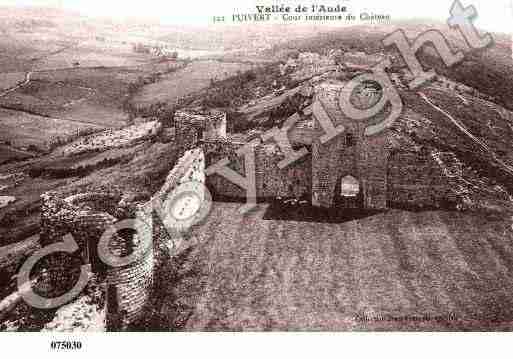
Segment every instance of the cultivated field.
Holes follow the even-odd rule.
[[[25,74],[21,72],[12,72],[10,73],[0,73],[0,92],[14,87],[25,80]]]
[[[338,224],[268,220],[262,220],[267,206],[263,206],[250,217],[242,217],[238,212],[239,204],[215,203],[206,223],[192,233],[200,243],[173,262],[182,264],[176,277],[163,280],[162,296],[164,303],[160,312],[164,324],[187,331],[208,330],[452,330],[513,329],[513,231],[510,223],[481,215],[455,212],[428,212],[414,213],[395,210],[361,219]],[[366,321],[358,319],[359,315],[378,319]],[[388,315],[398,319],[379,321]],[[427,320],[416,320],[423,317],[432,318]]]
[[[251,68],[249,64],[227,63],[215,61],[196,61],[189,65],[183,69],[165,76],[158,82],[144,87],[142,91],[134,98],[133,103],[137,106],[143,107],[160,102],[174,103],[179,99],[190,94],[201,90],[210,86],[211,79],[221,80],[234,75],[239,71],[243,72]]]
[[[58,137],[62,138],[74,135],[78,132],[83,130],[99,127],[91,124],[82,123],[59,119],[55,119],[38,116],[16,111],[0,109],[0,126],[2,130],[0,133],[0,142],[10,142],[13,147],[24,148],[31,145],[41,150],[48,150],[49,143],[53,140]]]
[[[73,67],[76,62],[81,67],[106,67],[135,66],[147,62],[152,59],[150,55],[138,54],[134,53],[129,44],[123,45],[115,43],[104,43],[95,41],[92,39],[87,39],[62,51],[45,57],[38,61],[34,65],[33,70],[42,70],[63,69]]]
[[[13,148],[10,146],[0,145],[0,164],[2,164],[9,161],[16,160],[22,160],[28,158],[32,156],[32,154],[25,151],[23,151]]]
[[[136,81],[138,77],[142,75],[141,71],[115,68],[93,68],[89,69],[74,69],[38,72],[31,74],[29,83],[6,95],[0,99],[0,105],[36,114],[77,121],[94,123],[106,127],[118,127],[124,124],[127,118],[122,108],[123,102],[127,97],[130,84]]]

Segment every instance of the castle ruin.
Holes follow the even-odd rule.
[[[164,221],[156,215],[153,205],[157,198],[166,209],[174,190],[183,183],[193,180],[206,184],[215,200],[246,200],[246,190],[216,174],[206,177],[204,169],[224,158],[228,158],[232,169],[244,176],[244,159],[235,152],[248,142],[231,139],[226,132],[226,114],[219,112],[177,111],[175,118],[175,140],[180,159],[168,176],[163,187],[147,202],[130,201],[122,195],[107,193],[85,193],[63,198],[58,193],[50,192],[42,195],[41,236],[44,246],[59,240],[70,232],[77,242],[83,262],[91,264],[92,270],[104,279],[107,302],[107,329],[120,330],[144,318],[149,308],[154,284],[154,277],[166,260],[178,252],[182,243],[166,230]],[[456,200],[449,180],[435,160],[426,154],[393,148],[388,130],[369,137],[364,134],[364,124],[348,120],[340,110],[337,100],[342,87],[338,84],[324,84],[316,88],[316,98],[333,121],[335,126],[344,125],[344,132],[326,143],[320,141],[322,131],[316,118],[317,114],[311,108],[303,112],[290,131],[292,145],[305,146],[309,151],[305,156],[287,167],[280,169],[279,162],[285,158],[278,145],[273,143],[260,143],[255,146],[257,200],[268,203],[278,198],[296,198],[305,200],[315,206],[335,209],[352,208],[384,209],[395,203],[435,206],[447,200]],[[136,233],[117,232],[107,246],[114,255],[121,257],[133,254],[142,242],[153,244],[132,263],[117,267],[106,266],[99,260],[98,243],[103,233],[114,224],[127,218],[136,218],[139,224]]]

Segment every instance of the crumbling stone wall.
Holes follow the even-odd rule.
[[[357,151],[360,151],[360,160],[358,164],[361,183],[363,191],[364,205],[365,208],[381,209],[387,208],[387,184],[388,180],[387,171],[389,155],[387,133],[386,132],[375,136],[362,138],[362,145],[357,147]]]
[[[176,130],[176,137],[181,146],[185,149],[182,153],[195,147],[195,141],[202,140],[207,140],[226,139],[227,135],[227,120],[226,113],[218,111],[177,111],[175,114],[174,119]]]
[[[395,152],[389,157],[388,166],[387,200],[389,204],[393,204],[408,205],[418,207],[436,207],[443,206],[449,202],[457,203],[457,195],[452,190],[452,186],[448,177],[444,175],[443,170],[429,154],[418,153],[414,152]]]
[[[316,98],[336,128],[343,126],[344,131],[326,143],[321,143],[320,136],[314,140],[312,148],[312,201],[314,205],[328,208],[334,206],[335,190],[341,179],[346,176],[351,176],[358,180],[363,198],[363,208],[386,209],[387,187],[388,130],[385,130],[373,136],[365,136],[365,129],[371,122],[381,122],[387,114],[382,112],[368,121],[354,121],[347,117],[340,108],[338,101],[344,85],[339,82],[322,84],[316,88]],[[319,133],[323,133],[320,124],[316,119],[315,127]],[[313,117],[317,118],[321,114],[315,113]]]
[[[199,138],[199,134],[197,130],[193,128],[187,126],[183,123],[177,123],[175,132],[177,151],[178,149],[178,157],[182,156],[188,151],[193,149],[197,146]]]
[[[47,192],[41,196],[41,240],[43,247],[61,240],[64,235],[71,234],[80,247],[82,256],[85,260],[90,249],[94,250],[95,245],[107,227],[116,222],[116,218],[111,214],[106,211],[102,212],[98,210],[99,200],[104,197],[104,203],[114,201],[117,197],[107,194],[96,193],[90,194],[82,194],[66,198],[62,198],[57,192]],[[111,205],[104,204],[110,207]]]
[[[257,195],[258,200],[270,200],[277,197],[288,198],[310,197],[312,185],[312,165],[311,156],[308,155],[283,169],[279,168],[278,163],[285,158],[276,144],[261,144],[255,147],[255,175]],[[236,152],[245,144],[225,141],[205,141],[201,144],[205,154],[207,168],[225,158],[230,160],[230,168],[246,177],[244,156],[238,156]],[[242,200],[246,200],[246,190],[238,186],[220,175],[212,174],[205,180],[214,197]]]
[[[144,211],[140,211],[140,217],[147,221],[153,222],[153,246],[155,253],[155,270],[158,271],[163,263],[166,259],[173,256],[178,249],[176,238],[173,238],[173,234],[168,233],[164,222],[153,209],[153,203],[158,200],[161,204],[163,209],[169,208],[172,192],[182,184],[191,181],[205,183],[205,157],[202,148],[197,148],[187,152],[180,158],[175,166],[168,176],[163,186],[160,190],[149,202],[144,205]]]
[[[80,248],[78,257],[84,262],[91,261],[94,272],[100,272],[105,280],[107,303],[107,328],[113,330],[122,329],[144,317],[153,290],[153,276],[163,258],[167,258],[177,250],[176,243],[169,236],[165,228],[153,209],[153,199],[145,204],[137,203],[126,203],[126,197],[108,193],[92,193],[78,194],[64,199],[57,192],[47,192],[42,197],[41,234],[44,246],[59,241],[68,233],[72,235]],[[205,163],[202,149],[195,149],[186,152],[171,172],[161,190],[156,194],[163,203],[163,208],[167,208],[170,195],[182,183],[193,180],[201,182],[205,182]],[[115,257],[123,257],[136,254],[136,260],[129,264],[117,267],[106,265],[100,262],[97,249],[99,240],[107,228],[123,219],[136,218],[136,227],[134,233],[124,233],[118,232],[111,239],[108,245],[109,250]],[[39,286],[50,290],[56,280],[52,280]],[[70,279],[66,285],[70,288],[75,284]],[[147,243],[151,244],[148,248]]]
[[[312,203],[317,206],[326,207],[332,207],[337,186],[337,182],[342,178],[349,175],[357,179],[361,186],[363,186],[360,165],[362,161],[362,151],[364,148],[362,129],[360,123],[347,119],[338,104],[338,100],[343,87],[341,83],[327,83],[319,85],[315,88],[316,94],[316,99],[333,123],[335,127],[343,126],[345,131],[329,141],[325,143],[321,143],[321,136],[315,137],[312,148]],[[322,114],[314,112],[315,123],[315,127],[319,134],[324,134],[317,117]],[[353,145],[346,143],[348,133],[355,140]]]
[[[122,267],[110,267],[101,262],[98,255],[98,243],[105,230],[121,219],[115,216],[120,213],[126,213],[126,208],[119,212],[116,205],[121,200],[120,196],[103,193],[94,193],[80,194],[66,198],[61,198],[56,192],[42,194],[41,230],[41,236],[44,246],[61,240],[64,235],[71,234],[80,248],[79,252],[84,262],[91,262],[93,272],[98,273],[106,278],[106,286],[115,292],[117,314],[122,313],[124,326],[140,318],[151,295],[153,272],[153,253],[152,248],[139,256],[134,262]],[[137,230],[135,234],[122,236],[116,233],[110,241],[108,247],[110,252],[116,256],[125,256],[130,254],[137,248],[145,247],[138,245],[143,241],[151,241],[152,231],[143,208],[136,204],[135,209],[128,212],[135,212],[137,216],[147,220]],[[69,283],[69,289],[75,284]]]
[[[311,156],[309,155],[282,169],[278,165],[280,161],[285,159],[278,146],[273,145],[263,145],[256,147],[255,152],[256,176],[256,181],[257,197],[261,199],[270,199],[278,197],[291,198],[306,198],[310,197],[312,184],[311,180],[312,176],[311,168],[312,170]]]
[[[337,180],[343,176],[350,175],[358,179],[359,175],[355,166],[354,157],[349,155],[354,153],[350,148],[344,156],[345,144],[343,138],[340,136],[324,144],[320,144],[320,138],[315,138],[312,148],[312,204],[317,206],[328,207],[332,207]]]
[[[215,164],[219,161],[225,158],[228,158],[230,162],[229,167],[243,176],[245,176],[245,162],[243,156],[238,156],[236,152],[244,145],[244,143],[232,142],[221,140],[203,141],[201,145],[205,156],[205,163],[207,168]],[[245,190],[221,176],[217,174],[211,174],[206,180],[207,187],[209,188],[213,196],[223,196],[231,198],[245,198],[246,194]]]
[[[148,213],[148,209],[141,205],[137,205],[136,214],[136,218],[141,220],[141,222],[137,222],[134,236],[123,237],[119,235],[114,236],[109,244],[109,249],[116,257],[122,257],[137,253],[137,260],[125,266],[117,267],[107,267],[107,290],[116,290],[113,296],[117,301],[114,312],[107,307],[107,319],[108,321],[115,317],[120,317],[121,330],[126,325],[141,319],[144,315],[152,293],[153,283],[154,256],[152,243],[153,229],[153,224]],[[109,321],[106,326],[110,328]]]

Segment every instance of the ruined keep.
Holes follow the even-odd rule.
[[[176,204],[189,209],[192,205],[187,202],[174,201],[177,187],[189,181],[205,183],[214,197],[246,201],[246,191],[223,177],[216,174],[206,177],[206,168],[225,158],[229,159],[231,168],[245,177],[245,159],[236,152],[248,142],[229,140],[226,135],[226,115],[214,112],[207,114],[176,112],[176,144],[180,157],[158,192],[148,201],[137,200],[138,196],[133,194],[101,193],[82,193],[67,197],[55,192],[42,194],[41,229],[41,241],[44,246],[60,241],[67,234],[71,234],[78,245],[80,251],[72,257],[84,263],[90,263],[92,270],[104,284],[107,301],[106,327],[110,330],[122,330],[137,322],[147,319],[154,288],[154,276],[161,274],[166,263],[189,244],[178,231],[169,231],[167,214],[184,208],[175,208]],[[311,151],[287,167],[281,169],[279,164],[285,157],[276,142],[259,143],[254,146],[257,199],[266,202],[278,197],[311,200],[313,205],[331,208],[361,208],[384,209],[396,203],[436,207],[445,201],[457,201],[450,178],[439,164],[435,155],[425,152],[393,146],[389,129],[374,136],[364,136],[365,123],[347,120],[339,107],[338,98],[342,87],[340,83],[324,83],[316,88],[316,99],[335,126],[343,126],[344,131],[325,143],[321,143],[322,132],[315,108],[296,126],[297,134],[290,142],[304,146]],[[122,258],[137,253],[136,260],[126,265],[114,266],[103,263],[97,246],[105,230],[116,228],[108,243],[108,250],[116,257]],[[113,226],[127,219],[136,219],[136,229],[131,232]],[[159,214],[154,208],[158,202],[164,211]],[[55,279],[49,286],[55,285]]]
[[[318,120],[314,122],[319,135],[314,139],[312,147],[312,204],[321,207],[331,207],[336,205],[343,207],[358,207],[378,209],[387,208],[387,171],[389,151],[387,147],[387,130],[373,136],[365,136],[366,122],[350,120],[341,110],[339,104],[339,98],[343,87],[342,83],[327,83],[319,86],[316,90],[316,99],[318,104],[329,117],[335,127],[343,126],[344,131],[334,138],[325,143],[321,142],[322,129]],[[359,190],[349,196],[342,195],[340,191],[336,191],[337,187],[343,187],[346,182]],[[314,111],[314,117],[321,115]],[[380,121],[375,117],[373,121]]]
[[[386,129],[368,137],[365,132],[367,126],[384,121],[388,115],[387,108],[367,121],[353,121],[344,114],[339,105],[339,97],[346,83],[339,81],[326,81],[316,86],[313,92],[315,104],[304,110],[300,121],[296,121],[287,134],[293,146],[306,147],[310,152],[299,160],[282,169],[278,165],[284,158],[279,146],[275,142],[260,143],[254,146],[256,191],[258,201],[267,202],[279,198],[293,198],[307,200],[315,206],[329,208],[352,208],[385,209],[397,203],[436,207],[446,203],[458,201],[452,190],[451,179],[447,177],[434,159],[418,152],[394,147],[390,129]],[[205,156],[206,168],[225,158],[230,160],[230,168],[245,176],[245,159],[236,153],[247,141],[228,139],[224,131],[213,132],[205,127],[212,121],[208,116],[178,112],[175,121],[177,128],[177,146],[182,149],[201,148]],[[245,201],[247,191],[216,173],[206,178],[206,183],[213,196],[219,200],[232,200]],[[325,143],[320,142],[324,133],[319,120],[319,110],[328,117],[335,127],[344,128],[339,134]],[[379,90],[372,87],[362,96],[364,101],[372,101],[379,96]]]

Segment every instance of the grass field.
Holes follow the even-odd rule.
[[[23,82],[25,79],[25,74],[22,72],[13,72],[9,73],[0,73],[0,91],[1,91],[14,87],[19,83]]]
[[[454,212],[428,212],[414,213],[395,210],[362,219],[336,224],[267,220],[262,219],[268,206],[263,206],[250,217],[239,216],[237,204],[215,203],[205,224],[192,232],[200,243],[172,262],[181,263],[177,276],[161,282],[163,303],[159,314],[165,326],[188,331],[207,330],[453,330],[513,329],[513,234],[510,223],[484,216]],[[388,316],[393,319],[379,320]]]
[[[189,65],[183,69],[165,76],[160,81],[144,87],[140,93],[133,99],[133,103],[137,106],[147,106],[155,103],[162,102],[173,103],[177,100],[187,95],[201,90],[210,86],[211,79],[221,80],[234,75],[239,71],[246,71],[252,67],[247,64],[227,63],[215,61],[196,61]]]
[[[0,104],[6,107],[17,109],[31,113],[77,121],[96,123],[105,127],[118,127],[124,125],[128,116],[123,110],[123,103],[127,98],[130,84],[136,81],[138,77],[145,73],[141,71],[122,68],[92,68],[88,69],[71,69],[55,71],[48,71],[32,73],[28,84],[0,98]]]
[[[11,147],[12,146],[0,145],[0,165],[6,162],[13,160],[22,160],[31,157],[32,155],[25,151],[21,151]]]
[[[182,65],[181,62],[150,62],[131,67],[116,67],[72,68],[49,71],[30,72],[30,82],[19,88],[0,97],[0,105],[5,108],[23,111],[32,114],[94,124],[104,127],[122,127],[129,118],[126,108],[130,98],[137,89],[152,81],[156,81],[159,74],[169,73]]]
[[[0,109],[0,126],[2,130],[0,133],[0,141],[8,141],[15,147],[21,148],[32,145],[41,150],[46,150],[50,141],[57,137],[64,137],[73,135],[80,131],[97,127],[93,125],[58,119],[47,118],[39,116],[27,114],[22,112]]]
[[[91,40],[86,41],[81,41],[80,43],[61,52],[45,57],[33,65],[33,70],[45,70],[71,68],[74,63],[79,63],[81,67],[108,67],[131,66],[135,66],[145,62],[151,59],[151,55],[137,54],[133,52],[129,44],[122,46],[118,44],[106,43],[102,43]]]

